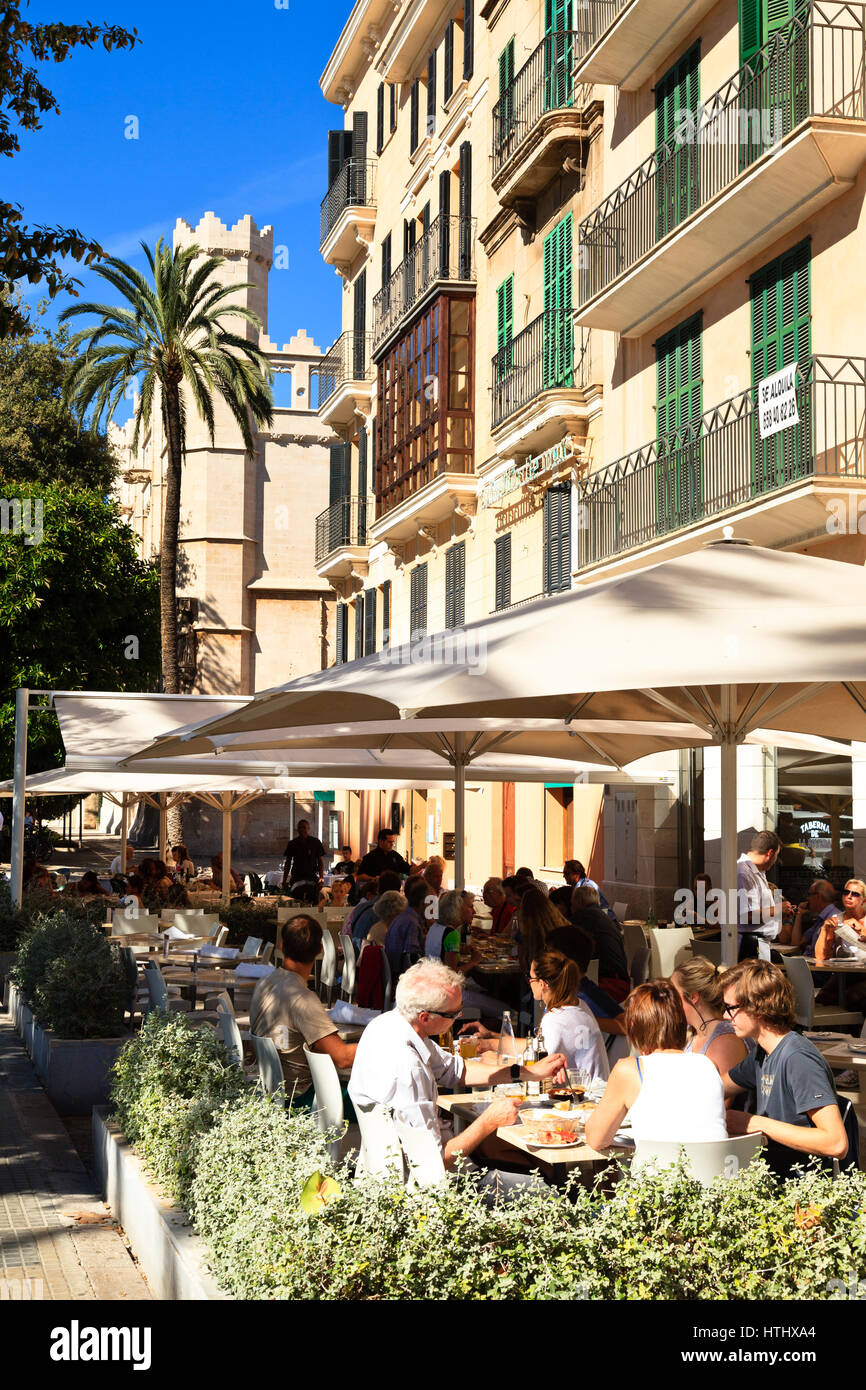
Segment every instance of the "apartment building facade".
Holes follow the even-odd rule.
[[[344,662],[422,634],[452,629],[528,599],[649,564],[721,537],[725,524],[752,541],[863,564],[865,364],[858,325],[865,149],[863,6],[786,0],[490,0],[452,4],[358,0],[324,71],[321,90],[345,112],[328,150],[328,190],[322,206],[322,254],[341,275],[344,333],[327,358],[322,416],[342,438],[332,450],[329,504],[317,521],[316,563],[339,593],[333,658]],[[695,797],[686,757],[648,763],[655,786],[497,789],[471,833],[488,862],[508,869],[517,824],[517,858],[548,867],[553,842],[592,858],[595,876],[628,886],[639,903],[642,884],[673,885],[684,864],[681,801]],[[741,828],[774,824],[779,800],[771,752],[743,751]],[[711,749],[705,756],[704,825],[712,865],[718,776]],[[771,394],[765,432],[757,404],[761,382]],[[796,363],[791,389],[781,396],[776,374]]]

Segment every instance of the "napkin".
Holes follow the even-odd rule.
[[[381,1011],[363,1008],[351,1004],[346,1001],[339,1001],[329,1012],[332,1021],[338,1024],[345,1024],[366,1025],[379,1016]]]
[[[191,940],[195,939],[193,934],[185,931],[175,926],[170,926],[162,933],[163,937],[173,940]]]
[[[229,959],[236,959],[240,954],[239,948],[232,948],[211,946],[201,947],[198,953],[200,958],[205,957]]]

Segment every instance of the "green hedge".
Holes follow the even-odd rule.
[[[66,1039],[115,1037],[123,1032],[123,1015],[128,992],[125,973],[117,949],[111,946],[101,928],[63,912],[53,916],[35,917],[20,942],[16,960],[10,974],[39,1024]]]
[[[118,1062],[115,1103],[118,1120],[155,1175],[189,1210],[222,1286],[236,1298],[261,1299],[778,1299],[843,1297],[832,1281],[863,1277],[866,1266],[866,1176],[858,1171],[835,1182],[820,1171],[780,1186],[761,1162],[740,1177],[704,1189],[680,1171],[654,1177],[624,1178],[614,1187],[531,1190],[491,1208],[480,1199],[467,1176],[457,1176],[440,1188],[415,1195],[396,1185],[355,1181],[348,1169],[336,1170],[341,1195],[313,1217],[299,1206],[304,1181],[315,1171],[332,1172],[323,1138],[308,1113],[290,1113],[251,1092],[237,1070],[226,1068],[216,1039],[175,1017],[151,1018]]]
[[[22,937],[30,930],[35,921],[62,915],[74,921],[99,923],[105,919],[105,905],[102,899],[77,899],[71,895],[55,895],[39,890],[24,894],[22,907],[13,907],[10,886],[6,883],[0,883],[0,951],[16,950]]]

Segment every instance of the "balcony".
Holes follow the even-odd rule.
[[[377,357],[385,350],[390,340],[399,333],[411,316],[420,310],[427,301],[444,288],[474,292],[475,284],[474,248],[476,227],[475,219],[440,214],[393,273],[388,282],[375,296],[373,302],[373,352]]]
[[[832,517],[857,515],[856,494],[866,492],[866,358],[812,357],[799,366],[796,394],[799,422],[763,440],[760,435],[754,389],[736,396],[676,433],[661,438],[580,481],[579,570],[584,578],[597,578],[600,565],[604,573],[624,571],[666,559],[721,536],[723,523],[737,521],[736,534],[767,547],[783,547],[834,534]]]
[[[421,536],[435,546],[438,542],[437,527],[455,515],[467,518],[475,515],[477,496],[477,480],[473,471],[456,471],[453,465],[447,468],[434,462],[414,468],[395,480],[387,495],[377,497],[377,516],[370,528],[371,545],[381,540],[397,546]]]
[[[608,84],[629,91],[642,87],[670,55],[674,55],[692,30],[714,6],[717,0],[586,0],[577,7],[578,20],[583,26],[577,36],[575,82]]]
[[[365,574],[368,548],[368,524],[373,516],[374,499],[370,497],[346,496],[335,501],[316,518],[315,563],[319,575],[330,580],[347,577],[355,573]]]
[[[374,377],[370,358],[372,335],[346,331],[324,355],[319,368],[319,395],[318,414],[320,419],[334,429],[353,427],[357,415],[368,419]]]
[[[377,161],[350,159],[343,166],[321,203],[320,220],[320,251],[325,262],[339,267],[349,267],[357,257],[360,249],[369,246],[373,236],[376,218],[375,194]]]
[[[581,39],[580,33],[568,31],[547,35],[500,97],[493,109],[492,185],[502,205],[513,205],[516,201],[534,197],[561,171],[567,147],[572,149],[589,135],[587,113],[574,105],[577,91],[573,71]]]
[[[718,92],[682,123],[676,133],[580,224],[580,307],[575,315],[580,323],[638,337],[685,307],[711,285],[808,220],[819,209],[851,188],[866,156],[866,8],[861,4],[819,4],[812,1]]]
[[[567,434],[585,433],[585,420],[599,405],[601,377],[592,355],[592,335],[589,330],[575,329],[569,311],[542,314],[496,353],[492,361],[492,435],[501,453],[534,452],[544,449]]]

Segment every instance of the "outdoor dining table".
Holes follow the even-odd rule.
[[[813,957],[804,957],[806,963],[813,974],[827,973],[838,975],[838,995],[840,1007],[845,1008],[845,996],[844,975],[866,975],[866,961],[852,958],[835,958],[825,962],[819,962]]]
[[[630,1156],[635,1151],[632,1144],[618,1144],[599,1152],[584,1142],[555,1148],[541,1149],[528,1143],[526,1129],[519,1125],[498,1127],[496,1134],[500,1140],[527,1155],[547,1173],[554,1184],[559,1185],[564,1183],[569,1172],[576,1168],[592,1173],[608,1166],[619,1157]],[[475,1120],[486,1108],[492,1099],[492,1092],[473,1092],[438,1096],[439,1108],[453,1115],[455,1133],[459,1133]]]
[[[834,1036],[821,1037],[810,1034],[809,1038],[819,1050],[830,1067],[836,1070],[854,1070],[857,1080],[858,1099],[861,1103],[865,1100],[864,1091],[866,1084],[866,1053],[851,1052],[850,1042],[860,1042],[859,1038],[846,1040],[846,1035],[838,1034]]]

